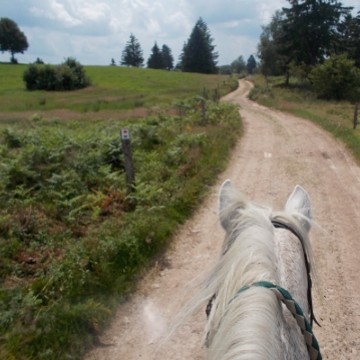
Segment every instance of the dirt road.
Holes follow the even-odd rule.
[[[179,303],[191,295],[188,284],[211,265],[217,259],[224,236],[217,219],[217,191],[222,181],[228,178],[252,199],[277,209],[281,208],[295,185],[300,184],[310,193],[314,218],[320,228],[312,230],[311,237],[322,295],[316,295],[314,303],[316,316],[320,320],[322,328],[315,326],[314,331],[320,343],[324,359],[360,359],[360,223],[358,219],[360,203],[360,170],[343,146],[322,130],[307,121],[257,105],[246,98],[251,83],[241,81],[239,89],[227,96],[226,100],[240,105],[240,111],[245,123],[245,135],[234,151],[227,170],[222,174],[199,211],[182,227],[164,261],[141,281],[138,291],[128,303],[120,307],[111,327],[100,339],[109,346],[95,348],[84,360],[154,360],[204,360],[204,350],[201,345],[204,322],[204,313],[197,314],[169,341],[159,349],[158,340],[167,334],[167,325],[175,315]]]

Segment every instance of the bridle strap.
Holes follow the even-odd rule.
[[[314,334],[312,329],[312,325],[309,323],[300,306],[293,298],[289,292],[283,288],[270,282],[264,281],[260,281],[244,287],[239,290],[229,304],[234,300],[242,293],[252,287],[262,287],[273,291],[276,296],[288,309],[294,317],[304,336],[305,342],[307,346],[309,354],[311,360],[322,360],[322,356],[320,350],[319,344]]]
[[[308,321],[305,316],[303,311],[300,306],[286,289],[267,281],[261,281],[242,287],[228,303],[228,306],[239,297],[244,292],[253,287],[260,287],[268,289],[272,291],[275,295],[288,309],[295,319],[302,332],[307,347],[309,352],[310,360],[322,360],[322,357],[319,344],[312,330],[312,325]],[[207,316],[209,316],[211,311],[212,303],[216,297],[215,293],[210,300],[206,309]],[[207,340],[208,338],[209,332],[207,335]]]
[[[307,295],[309,307],[310,315],[310,323],[312,327],[314,321],[320,328],[321,326],[315,316],[313,308],[312,291],[312,282],[310,265],[302,237],[297,231],[288,225],[278,221],[272,219],[272,223],[275,228],[281,228],[289,231],[295,235],[299,240],[301,244],[303,252],[307,274],[308,286]]]

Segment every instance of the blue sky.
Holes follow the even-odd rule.
[[[0,17],[7,17],[13,19],[25,34],[29,43],[29,49],[23,54],[16,54],[18,61],[26,63],[34,62],[38,56],[47,63],[59,63],[71,55],[85,65],[108,65],[113,57],[118,64],[121,58],[121,53],[132,32],[140,42],[146,61],[156,40],[159,46],[166,44],[171,48],[176,61],[198,18],[202,17],[207,24],[219,54],[219,65],[229,64],[241,54],[246,61],[251,54],[255,55],[262,25],[268,24],[275,11],[290,5],[284,0],[0,0]],[[354,6],[356,11],[360,10],[360,0],[342,0],[343,6]],[[8,61],[10,57],[9,53],[0,54],[0,61]]]

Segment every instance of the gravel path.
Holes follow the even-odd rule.
[[[360,225],[356,218],[360,204],[360,169],[344,147],[327,133],[311,123],[293,116],[266,108],[247,99],[246,95],[252,84],[242,80],[238,90],[226,96],[224,100],[238,104],[245,124],[245,135],[234,150],[227,169],[219,178],[199,210],[178,232],[164,260],[160,263],[141,281],[137,292],[128,303],[120,306],[111,326],[101,337],[101,342],[107,346],[99,346],[87,354],[84,360],[133,360],[137,359],[152,360],[204,360],[204,350],[202,346],[203,329],[205,317],[203,312],[194,316],[164,345],[159,348],[159,340],[167,334],[167,325],[178,311],[179,304],[191,296],[189,283],[202,273],[217,259],[224,236],[217,219],[217,192],[221,183],[228,178],[250,198],[279,210],[296,184],[302,185],[310,194],[314,218],[319,228],[312,230],[311,237],[319,280],[322,293],[314,298],[315,314],[322,324],[321,329],[315,325],[314,331],[320,343],[324,359],[360,359]]]

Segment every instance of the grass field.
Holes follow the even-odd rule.
[[[104,66],[86,66],[85,70],[92,82],[92,86],[84,89],[69,93],[65,92],[52,92],[40,91],[32,92],[26,91],[22,78],[27,65],[14,65],[0,64],[0,111],[18,112],[23,111],[45,111],[57,109],[67,109],[82,113],[93,112],[99,112],[103,110],[114,110],[118,111],[144,107],[150,109],[155,106],[164,105],[171,105],[174,100],[179,100],[198,95],[202,95],[205,89],[211,94],[216,88],[223,94],[229,91],[229,87],[234,86],[234,82],[227,76],[194,74],[171,71]]]
[[[208,187],[224,167],[229,153],[241,134],[241,121],[237,107],[199,98],[204,92],[210,95],[231,91],[238,82],[228,77],[178,73],[173,72],[105,67],[85,67],[93,85],[83,90],[61,93],[27,92],[21,79],[25,66],[0,64],[0,352],[0,358],[21,360],[44,359],[79,359],[111,318],[116,306],[133,288],[137,274],[151,263],[151,259],[165,249],[178,225],[182,223],[199,204]],[[136,176],[135,191],[128,193],[125,180],[124,159],[118,133],[124,127],[129,128]],[[129,120],[125,108],[136,112]],[[145,117],[135,116],[137,114],[151,114]]]

